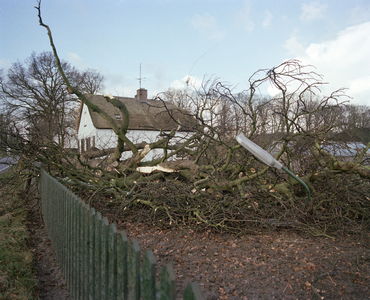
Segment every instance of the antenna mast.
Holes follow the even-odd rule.
[[[140,64],[140,75],[139,80],[140,90],[141,88],[141,62]]]
[[[146,77],[141,77],[141,62],[140,64],[140,77],[136,79],[140,80],[139,81],[140,90],[141,90],[141,86],[142,80],[146,79],[144,78]]]

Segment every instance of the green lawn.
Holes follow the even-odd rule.
[[[35,299],[35,294],[37,287],[37,279],[36,279],[32,253],[27,246],[28,234],[27,228],[25,224],[26,216],[25,206],[20,206],[18,197],[14,196],[15,193],[8,193],[8,178],[4,174],[0,176],[0,299]]]

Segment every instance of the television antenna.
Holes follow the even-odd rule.
[[[146,79],[146,78],[141,76],[141,65],[142,65],[140,62],[140,77],[136,77],[137,81],[138,79],[139,81],[140,90],[142,88],[141,85],[142,81]]]

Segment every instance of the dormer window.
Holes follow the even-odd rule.
[[[121,120],[121,115],[119,114],[115,114],[115,118],[118,120]]]

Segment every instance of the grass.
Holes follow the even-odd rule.
[[[20,205],[21,198],[9,193],[9,175],[0,175],[0,299],[35,299],[38,281],[35,275],[33,256],[27,245],[29,236],[25,222],[27,217],[27,213],[24,206]]]

